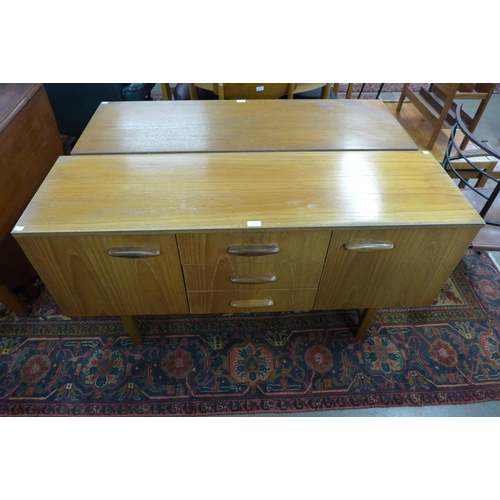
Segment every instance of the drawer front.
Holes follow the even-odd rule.
[[[422,227],[418,228],[343,230],[334,229],[314,309],[337,309],[391,307],[408,307],[431,304],[462,257],[477,231],[475,227]]]
[[[46,285],[65,314],[72,316],[87,315],[183,314],[189,311],[175,237],[171,235],[152,236],[126,236],[90,235],[84,236],[22,238],[18,240]]]
[[[324,261],[328,247],[331,230],[269,232],[248,230],[250,231],[178,234],[177,239],[182,265],[219,265],[223,263],[238,263],[250,260],[254,263]],[[228,250],[243,245],[275,245],[279,246],[279,252],[265,255],[258,255],[248,256],[231,254]]]
[[[250,258],[243,262],[223,262],[213,265],[187,265],[183,266],[185,283],[188,291],[204,291],[223,290],[274,289],[317,288],[323,268],[325,262],[284,262],[272,263],[252,262]]]
[[[244,291],[238,290],[234,291],[196,292],[188,292],[188,296],[191,313],[195,314],[208,313],[231,313],[254,312],[291,311],[304,310],[312,310],[317,289],[298,289],[296,290],[250,290]]]

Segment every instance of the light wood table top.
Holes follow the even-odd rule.
[[[402,152],[303,152],[281,153],[239,153],[66,156],[59,158],[18,223],[16,237],[41,234],[121,233],[206,231],[249,228],[248,221],[260,221],[259,229],[384,227],[393,226],[410,227],[432,225],[483,225],[483,221],[453,182],[431,155],[406,151]]]
[[[233,101],[173,101],[113,102],[101,104],[72,151],[72,155],[198,152],[295,151],[374,150],[418,150],[417,146],[407,133],[381,101],[367,100],[248,100],[243,102]]]

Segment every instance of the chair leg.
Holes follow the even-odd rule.
[[[223,83],[217,83],[218,91],[219,100],[224,100],[225,98],[224,87]],[[214,85],[215,87],[215,84]]]
[[[170,85],[169,83],[161,83],[162,96],[163,100],[172,100],[172,95]]]
[[[401,108],[406,96],[406,90],[408,86],[408,83],[404,83],[403,86],[402,90],[401,95],[396,108],[396,112],[400,112]]]
[[[383,89],[385,84],[383,83],[381,83],[381,84],[376,95],[375,99],[379,99],[381,93]]]
[[[194,83],[189,83],[189,87],[190,97],[191,100],[198,100],[198,95],[196,87]]]
[[[493,171],[497,164],[497,161],[491,161],[484,170],[491,175],[493,175]],[[479,179],[475,187],[484,187],[487,181],[488,181],[488,177],[484,175],[479,178]]]
[[[469,130],[471,133],[474,132],[479,120],[484,112],[489,101],[489,97],[488,99],[483,99],[480,104],[473,118],[470,127],[469,125]],[[461,144],[460,145],[460,149],[465,149],[467,145],[469,140],[467,136],[465,136]]]
[[[329,99],[330,97],[330,96],[332,85],[331,83],[327,83],[323,88],[322,86],[321,99]]]
[[[17,296],[8,286],[4,285],[0,285],[0,302],[4,303],[12,309],[18,317],[25,317],[29,315],[29,313],[27,309]]]

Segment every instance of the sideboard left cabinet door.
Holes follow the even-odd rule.
[[[18,241],[38,272],[41,278],[65,314],[69,316],[107,315],[172,314],[188,314],[188,308],[183,278],[176,244],[175,235],[88,235],[86,236],[56,236],[21,238]]]

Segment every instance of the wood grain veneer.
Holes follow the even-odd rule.
[[[94,315],[128,315],[174,313],[184,314],[189,311],[184,290],[184,284],[174,235],[118,236],[103,234],[74,237],[30,238],[22,240],[22,247],[39,273],[41,278],[65,313],[71,316]],[[121,246],[153,246],[161,250],[160,256],[141,259],[127,259],[112,257],[108,254],[108,249]]]
[[[477,228],[472,226],[461,227],[437,227],[335,230],[334,229],[314,309],[338,309],[392,307],[406,307],[429,304],[436,298],[445,282],[464,253],[477,232]],[[394,249],[386,251],[364,252],[348,251],[345,247],[346,242],[363,241],[383,241],[393,243]]]
[[[304,262],[305,261],[269,263],[255,262],[247,259],[247,261],[238,263],[222,262],[216,265],[183,265],[183,272],[187,290],[194,291],[217,290],[278,289],[307,288],[317,288],[323,269],[324,261]],[[230,277],[234,275],[253,275],[276,276],[276,281],[264,284],[238,284],[230,281]]]
[[[312,310],[317,289],[295,289],[293,290],[251,290],[194,292],[188,291],[188,295],[191,311],[193,314],[208,313],[224,313],[281,311],[308,310]],[[262,299],[269,299],[273,302],[271,306],[261,307],[235,307],[231,306],[231,302],[237,300],[260,300]]]
[[[56,160],[63,152],[53,112],[44,88],[42,84],[0,84],[0,242],[7,236]]]
[[[202,233],[182,233],[177,236],[181,259],[184,265],[204,263],[205,264],[216,264],[227,263],[242,264],[249,261],[248,257],[229,254],[227,250],[231,245],[262,244],[273,243],[278,245],[280,252],[275,254],[251,257],[251,263],[277,263],[294,261],[299,262],[314,260],[324,261],[330,238],[330,231],[259,231],[254,229],[253,231],[241,231]]]
[[[18,222],[25,229],[15,235],[43,234],[112,232],[117,233],[152,232],[187,232],[243,229],[248,230],[247,221],[260,221],[263,229],[306,229],[340,227],[445,225],[464,224],[482,225],[482,221],[449,177],[432,157],[418,152],[301,152],[297,153],[267,153],[87,156],[61,157],[57,162]]]
[[[134,315],[142,314],[247,312],[345,308],[368,308],[361,325],[365,329],[376,307],[422,306],[430,304],[484,222],[432,156],[417,152],[341,152],[214,153],[154,155],[80,156],[60,158],[12,232],[67,315],[118,314],[123,317],[134,343],[141,341]],[[231,274],[256,274],[269,272],[277,274],[277,281],[269,284],[235,285],[229,281]],[[122,259],[108,256],[109,247],[147,248],[155,257]],[[232,255],[229,249],[239,245],[270,245],[280,252],[267,255]]]
[[[0,283],[1,301],[5,303],[19,316],[28,316],[28,311],[12,290],[22,284],[28,290],[34,288],[29,281],[36,276],[36,272],[10,233],[13,227],[58,157],[63,152],[54,116],[44,88],[42,84],[30,83],[0,83]]]
[[[380,150],[416,150],[417,146],[381,101],[354,100],[248,100],[246,102],[226,101],[164,101],[142,102],[111,102],[100,105],[72,151],[72,155],[89,154],[113,154],[203,152],[280,151]]]

